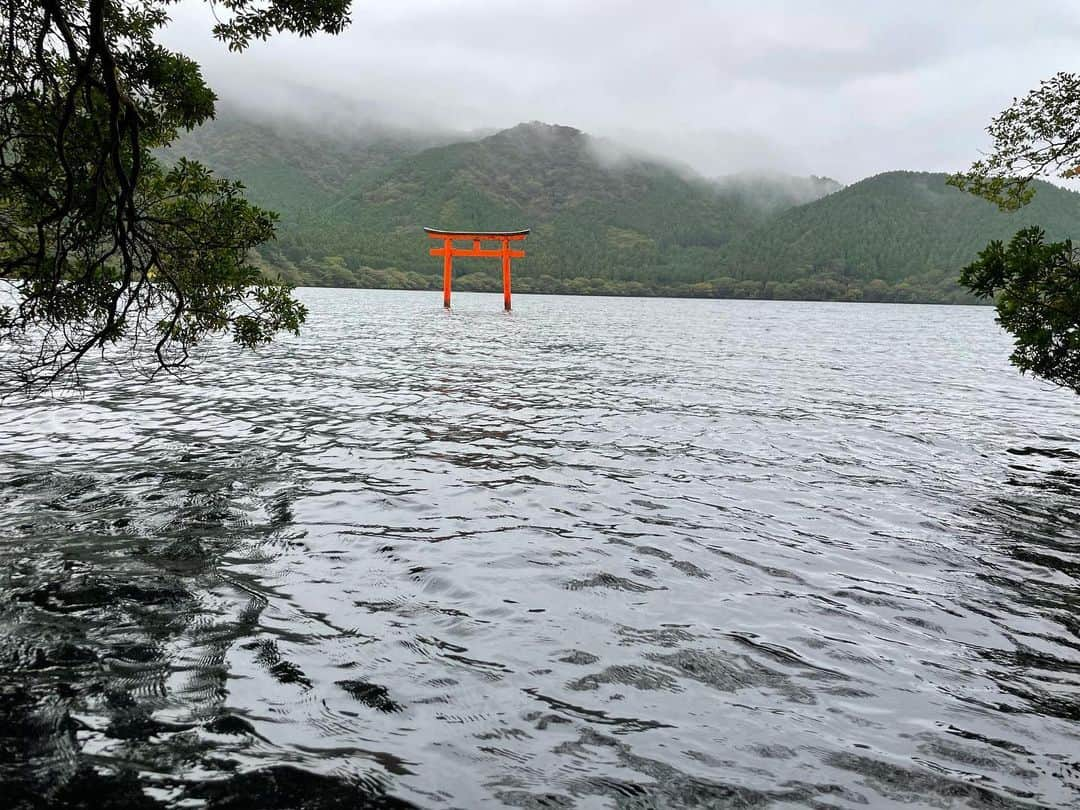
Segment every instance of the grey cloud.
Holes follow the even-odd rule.
[[[892,168],[955,169],[967,164],[984,144],[982,130],[992,115],[1049,74],[1080,67],[1080,8],[1066,0],[1029,0],[1021,6],[1004,0],[911,0],[902,4],[860,0],[672,0],[662,3],[638,0],[355,0],[352,27],[340,37],[300,41],[288,35],[254,45],[246,54],[228,54],[207,34],[213,21],[204,2],[189,0],[176,8],[167,43],[199,60],[219,95],[231,102],[313,122],[381,121],[400,126],[462,130],[499,128],[534,119],[575,126],[686,162],[709,174],[770,168],[831,175],[845,181]]]

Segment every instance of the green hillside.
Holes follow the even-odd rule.
[[[311,222],[352,190],[372,183],[398,161],[448,140],[447,136],[427,135],[390,129],[371,127],[332,131],[296,122],[276,122],[252,118],[226,108],[213,120],[194,131],[183,134],[167,152],[167,156],[184,155],[208,165],[220,174],[243,181],[250,199],[281,214],[284,232],[292,231],[295,224]]]
[[[1080,220],[1080,195],[1041,183],[1035,202],[1016,215],[1005,215],[986,202],[946,186],[944,174],[889,172],[843,188],[828,178],[742,175],[712,181],[642,156],[619,155],[611,145],[571,128],[533,122],[471,141],[369,128],[336,133],[228,115],[186,136],[172,149],[246,182],[251,200],[282,213],[278,239],[260,250],[265,270],[300,285],[436,288],[441,284],[441,262],[430,257],[422,227],[487,230],[532,227],[525,260],[515,266],[515,290],[536,292],[950,302],[971,300],[955,281],[961,269],[990,238],[1007,238],[1025,224],[1040,223],[1053,238],[1068,236]],[[498,290],[501,283],[496,263],[458,260],[454,281],[458,289]]]
[[[379,182],[359,188],[328,210],[318,230],[318,243],[337,252],[348,269],[362,265],[397,268],[435,279],[439,271],[419,230],[424,225],[461,230],[532,227],[519,284],[523,288],[619,291],[619,284],[665,285],[703,281],[709,257],[740,234],[765,222],[769,213],[742,194],[646,160],[623,158],[611,163],[598,156],[596,142],[578,130],[533,123],[515,127],[479,141],[430,149],[403,161]],[[465,288],[498,288],[497,268],[480,263],[462,266],[461,283]],[[287,235],[281,242],[281,258],[303,262],[308,242],[299,251]]]
[[[839,187],[828,179],[772,177],[713,182],[645,158],[614,155],[610,145],[571,128],[535,123],[521,125],[484,138],[423,149],[416,137],[367,137],[337,138],[231,117],[190,134],[173,148],[247,184],[250,199],[283,214],[278,240],[261,252],[267,268],[298,284],[424,288],[441,284],[441,270],[422,234],[422,226],[469,229],[533,228],[514,286],[521,291],[689,294],[690,284],[705,282],[723,247],[742,234],[766,222],[776,212]],[[499,289],[498,269],[491,264],[459,262],[455,282],[461,289]]]
[[[946,185],[944,174],[898,171],[873,176],[811,203],[788,210],[734,242],[714,271],[727,279],[716,284],[716,295],[738,281],[752,280],[766,283],[765,296],[787,298],[846,298],[867,297],[902,300],[959,301],[962,294],[955,281],[959,272],[990,239],[1006,239],[1026,224],[1040,224],[1053,239],[1065,238],[1080,231],[1080,194],[1041,182],[1032,204],[1014,214],[1001,213],[994,205]]]

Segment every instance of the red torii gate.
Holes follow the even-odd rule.
[[[430,255],[443,257],[443,300],[445,308],[450,308],[453,266],[453,256],[502,258],[504,306],[505,311],[511,311],[511,258],[525,258],[524,250],[512,250],[509,242],[524,241],[530,230],[482,232],[449,231],[425,227],[424,230],[430,238],[443,240],[443,247],[430,249]],[[472,242],[471,248],[454,248],[454,240],[468,240]],[[482,249],[481,242],[499,242],[501,247]]]

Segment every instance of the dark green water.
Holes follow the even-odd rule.
[[[438,294],[308,290],[311,319],[304,335],[252,356],[214,347],[191,380],[148,387],[93,375],[84,400],[4,407],[0,438],[0,805],[7,807],[628,807],[1068,807],[1080,805],[1080,399],[1016,375],[1007,365],[1008,342],[982,308],[522,297],[507,317],[497,296],[458,295],[453,315],[440,311]]]

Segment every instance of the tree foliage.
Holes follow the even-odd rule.
[[[228,333],[240,346],[255,347],[282,330],[296,332],[306,313],[281,284],[268,281],[248,259],[251,249],[273,236],[275,216],[245,201],[239,182],[220,179],[198,163],[183,161],[165,168],[153,152],[213,116],[215,99],[193,61],[154,42],[174,0],[9,0],[0,11],[0,274],[13,285],[0,309],[0,393],[35,390],[77,380],[81,361],[91,352],[150,374],[183,366],[193,346],[209,334]],[[234,51],[278,31],[335,33],[347,24],[348,0],[217,0],[215,35]]]
[[[1000,241],[992,241],[963,272],[961,282],[982,297],[996,297],[998,318],[1001,325],[1015,337],[1015,348],[1010,361],[1022,371],[1031,373],[1080,393],[1080,252],[1073,248],[1071,240],[1047,243],[1042,228],[1031,227],[1019,231],[1007,245]]]
[[[1080,275],[1071,240],[1047,243],[1042,228],[1030,227],[1019,231],[1006,247],[1001,241],[992,241],[964,271],[960,281],[980,297],[996,297],[997,321],[1016,338],[1012,361],[1019,369],[1080,392]],[[997,204],[1003,210],[1016,210],[1031,203],[1035,193],[1034,178],[1053,175],[1066,180],[1080,176],[1080,74],[1059,73],[999,114],[987,128],[994,141],[994,149],[986,159],[975,162],[967,172],[951,176],[948,182]]]
[[[1045,81],[1021,99],[1015,99],[1012,105],[993,119],[987,130],[994,142],[993,152],[986,158],[975,162],[968,171],[951,176],[948,183],[995,203],[1004,210],[1015,210],[1030,202],[1035,192],[1031,182],[1037,177],[1052,176],[1068,179],[1080,176],[1080,75],[1062,72]]]

